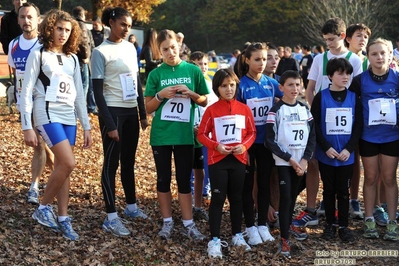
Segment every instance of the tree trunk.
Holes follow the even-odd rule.
[[[62,8],[62,0],[53,0],[54,4],[56,9],[61,10]]]

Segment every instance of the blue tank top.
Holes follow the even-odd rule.
[[[12,58],[15,65],[16,69],[21,71],[25,71],[25,67],[27,59],[30,53],[32,48],[35,47],[36,44],[38,40],[28,49],[26,50],[21,49],[21,48],[19,45],[19,40],[20,36],[19,36],[13,40],[12,48],[11,53]]]
[[[345,100],[342,102],[335,101],[332,96],[329,89],[321,90],[321,122],[320,126],[323,136],[339,154],[350,140],[353,124],[353,120],[355,116],[356,94],[353,92],[347,90],[347,94]],[[346,161],[341,161],[337,159],[330,159],[318,144],[316,148],[315,158],[325,164],[333,166],[342,166],[349,165],[354,163],[354,152],[351,153],[349,159]],[[327,128],[326,116],[327,118],[327,107],[330,110],[334,110],[335,115]],[[350,128],[350,132],[346,129]]]
[[[239,88],[237,95],[237,100],[244,103],[248,105],[254,117],[257,134],[256,136],[255,143],[259,143],[263,144],[265,140],[266,128],[266,121],[268,113],[271,108],[274,104],[275,97],[281,98],[283,94],[279,89],[278,83],[275,79],[262,75],[261,79],[257,82],[247,76],[243,76],[240,81]]]
[[[399,97],[399,80],[398,73],[390,68],[388,77],[385,81],[377,82],[372,79],[370,75],[370,71],[366,71],[361,74],[361,99],[363,111],[364,126],[361,138],[366,141],[373,143],[386,143],[399,140],[399,128],[397,124],[398,105],[396,102]],[[387,107],[383,108],[380,102],[375,103],[375,99],[381,99],[392,102],[396,105],[391,108],[390,114],[385,111]],[[375,105],[380,108],[376,111],[371,112],[372,116],[370,116],[370,107]],[[395,120],[392,124],[388,124],[388,117],[395,115]]]

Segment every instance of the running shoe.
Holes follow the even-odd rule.
[[[197,208],[193,207],[193,219],[196,221],[204,220],[207,221],[209,220],[209,217],[206,211],[202,208]]]
[[[320,205],[316,212],[317,216],[320,217],[325,217],[325,212],[324,201],[322,201],[324,200],[320,201]]]
[[[363,220],[364,218],[363,212],[360,209],[360,202],[357,200],[350,200],[349,209],[349,214],[350,218],[354,219]]]
[[[275,240],[273,236],[271,235],[268,227],[266,226],[258,226],[257,228],[260,236],[263,242],[269,241],[273,241]]]
[[[246,228],[246,235],[248,239],[248,244],[251,245],[257,245],[262,243],[262,239],[260,235],[257,227],[255,226],[251,226],[253,227]]]
[[[330,224],[326,224],[324,228],[323,232],[321,236],[321,238],[328,241],[334,238],[335,238],[336,234],[336,228],[335,226]]]
[[[290,241],[288,239],[282,238],[281,238],[280,242],[279,251],[281,254],[288,258],[291,258],[290,251],[291,250],[290,247]]]
[[[388,212],[387,205],[386,201],[385,203],[382,203],[381,206],[385,211],[387,214]],[[398,220],[399,218],[399,213],[397,210],[396,215],[396,220]]]
[[[334,215],[335,220],[333,225],[338,226],[339,226],[339,216],[338,211],[336,208]]]
[[[139,218],[146,219],[148,218],[146,214],[139,208],[135,209],[137,210],[132,212],[126,207],[124,211],[124,213],[125,217],[134,218],[132,219]]]
[[[242,233],[238,233],[232,237],[232,245],[235,246],[243,246],[245,247],[245,251],[250,251],[251,249],[251,248],[246,242],[243,237]]]
[[[381,207],[376,205],[373,211],[373,216],[375,220],[376,224],[377,224],[380,226],[386,226],[388,222],[389,217],[387,212]]]
[[[350,243],[355,241],[355,239],[351,231],[348,227],[342,227],[344,228],[339,228],[338,231],[339,238],[340,238],[342,242],[346,243]]]
[[[301,240],[306,240],[308,236],[306,232],[306,228],[302,227],[297,227],[293,225],[291,225],[289,231],[293,237],[297,240],[303,241]]]
[[[195,223],[192,223],[187,226],[183,226],[182,233],[182,234],[186,236],[190,239],[197,240],[204,240],[205,238],[205,236],[200,232],[199,231],[196,227]]]
[[[397,224],[396,221],[390,221],[387,225],[386,232],[383,238],[385,240],[395,241],[399,240],[399,229]]]
[[[161,230],[158,234],[159,237],[166,240],[170,238],[173,230],[174,225],[173,221],[169,221],[171,222],[164,222]]]
[[[27,194],[27,201],[28,203],[37,205],[39,204],[39,200],[38,198],[39,194],[39,190],[35,188],[30,188]]]
[[[376,229],[376,225],[375,221],[371,220],[372,219],[367,219],[365,222],[363,237],[371,239],[375,239],[379,238],[379,235]]]
[[[208,242],[208,249],[207,247],[208,256],[212,258],[222,258],[222,247],[226,247],[228,246],[227,242],[223,241],[222,241],[218,238],[214,237],[211,241]]]
[[[293,220],[292,224],[297,227],[304,227],[310,225],[318,225],[319,221],[318,217],[317,216],[310,213],[305,210],[304,210]]]
[[[62,233],[64,238],[74,241],[75,241],[79,240],[79,236],[72,227],[71,221],[72,220],[68,217],[65,221],[59,222],[59,226],[60,230]]]
[[[108,220],[108,216],[104,221],[102,228],[107,232],[109,232],[116,236],[126,236],[130,235],[130,231],[126,228],[124,224],[126,224],[129,222],[119,217],[116,218],[110,221]]]
[[[41,209],[41,211],[38,207],[35,212],[32,214],[32,218],[36,220],[39,223],[47,227],[48,227],[55,232],[59,232],[60,229],[57,220],[56,222],[56,217],[51,206],[52,205],[46,205],[45,208]]]

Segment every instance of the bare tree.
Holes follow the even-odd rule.
[[[389,15],[388,17],[389,11],[393,8],[397,8],[392,3],[397,1],[383,0],[319,0],[315,1],[306,1],[306,4],[300,9],[304,16],[302,27],[308,39],[320,43],[324,42],[321,35],[321,29],[323,25],[329,18],[338,17],[344,20],[347,25],[358,23],[362,23],[366,25],[371,29],[373,36],[377,36],[379,37],[384,35],[384,27],[388,21]]]

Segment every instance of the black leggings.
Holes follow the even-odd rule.
[[[105,125],[104,121],[100,115],[99,120],[103,145],[104,160],[103,164],[101,180],[102,187],[107,213],[111,213],[116,212],[115,203],[115,177],[120,161],[121,165],[121,179],[126,199],[127,204],[132,204],[136,203],[135,178],[134,171],[135,157],[139,136],[139,120],[138,115],[127,115],[123,116],[112,116],[116,125],[119,136],[119,141],[117,142],[112,139],[108,136],[108,129]]]
[[[292,217],[301,182],[303,178],[302,176],[298,176],[292,166],[277,166],[278,174],[279,178],[280,198],[279,216],[280,232],[282,238],[288,239],[289,228],[292,222]]]
[[[192,170],[194,154],[194,145],[170,145],[168,146],[152,146],[153,154],[157,172],[157,191],[164,193],[170,192],[170,187],[172,172],[171,160],[173,151],[176,173],[176,180],[178,188],[178,192],[182,194],[186,194],[191,193],[191,189],[190,182]]]
[[[209,175],[211,186],[211,201],[209,211],[209,221],[211,237],[220,237],[220,230],[222,215],[222,209],[227,195],[230,205],[230,214],[232,229],[232,235],[234,235],[241,232],[242,210],[242,194],[245,176],[245,165],[240,162],[233,155],[229,155],[220,161],[214,164],[208,166],[209,170]]]
[[[256,161],[258,193],[257,195],[258,209],[258,225],[266,225],[267,221],[267,215],[270,202],[270,181],[272,168],[274,165],[274,160],[270,151],[262,144],[253,144],[248,151],[250,159],[250,164],[246,170],[245,180],[243,192],[243,210],[246,226],[247,228],[254,226],[254,201],[252,192],[253,192],[254,181],[255,163]]]
[[[349,196],[350,181],[352,177],[353,171],[353,164],[348,165],[344,166],[331,166],[323,163],[319,161],[319,169],[322,181],[323,181],[323,199],[325,210],[326,220],[327,224],[331,225],[335,223],[335,207],[336,197],[338,202],[339,222],[339,226],[348,227]]]

